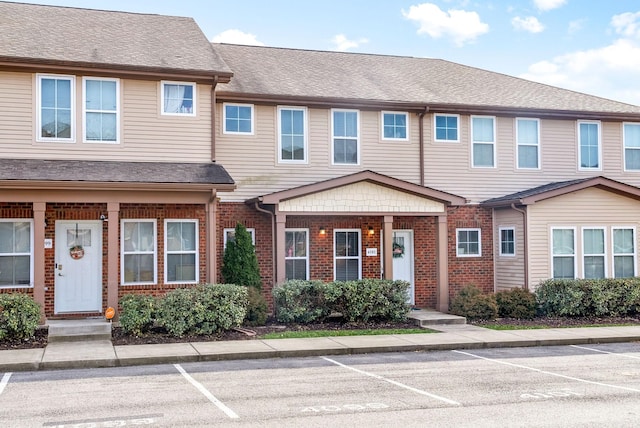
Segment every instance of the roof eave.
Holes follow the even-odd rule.
[[[161,191],[204,191],[229,192],[235,190],[236,184],[192,183],[162,183],[106,182],[78,181],[32,180],[0,180],[0,188],[5,189],[23,190],[28,189],[55,190],[105,190],[126,191],[130,190]]]

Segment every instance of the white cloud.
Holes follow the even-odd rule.
[[[612,16],[611,25],[613,26],[616,33],[626,37],[640,38],[640,12],[632,13],[628,12]]]
[[[527,73],[520,77],[549,84],[634,104],[640,105],[640,83],[637,78],[640,67],[640,43],[630,39],[620,39],[607,46],[599,48],[573,52],[554,58],[549,61],[543,61],[531,65]]]
[[[569,34],[573,34],[583,29],[586,22],[586,20],[584,19],[578,19],[569,22],[568,31]]]
[[[364,38],[361,38],[357,40],[350,40],[343,34],[338,34],[332,38],[332,42],[335,46],[333,50],[343,52],[348,50],[352,48],[358,48],[361,44],[368,43],[368,39]]]
[[[513,27],[518,30],[526,31],[532,33],[539,33],[543,31],[545,27],[539,22],[537,18],[531,16],[523,18],[518,16],[513,18],[511,22]]]
[[[533,1],[537,9],[541,11],[547,11],[552,10],[558,8],[562,6],[566,3],[566,0],[535,0]]]
[[[474,41],[477,37],[489,31],[489,25],[482,22],[479,16],[476,12],[471,12],[463,10],[450,9],[446,12],[440,9],[437,5],[429,3],[418,4],[411,6],[408,11],[402,10],[403,16],[407,19],[415,22],[419,25],[418,34],[426,34],[433,38],[439,38],[445,36],[451,37],[457,46],[463,46],[465,43]]]
[[[264,43],[258,41],[255,35],[248,33],[243,32],[237,29],[229,29],[213,37],[212,42],[217,43],[225,43],[245,45],[264,46]]]

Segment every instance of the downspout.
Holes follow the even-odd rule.
[[[216,132],[215,125],[216,127],[216,95],[215,90],[218,83],[219,79],[218,75],[215,75],[213,81],[211,91],[211,161],[215,162],[216,158],[216,154],[215,145],[216,140],[215,136]]]
[[[419,122],[419,160],[420,178],[419,182],[421,186],[425,186],[425,164],[424,155],[425,151],[424,146],[424,136],[423,123],[424,115],[429,111],[429,107],[425,105],[424,111],[419,113],[418,112]]]
[[[511,208],[516,211],[521,213],[523,216],[523,231],[524,263],[524,289],[529,291],[529,279],[528,275],[529,267],[528,269],[529,253],[528,248],[527,219],[527,215],[526,210],[516,208],[515,203],[511,203]]]
[[[276,248],[275,225],[275,215],[271,211],[264,209],[259,206],[259,202],[255,202],[254,206],[257,211],[268,214],[272,220],[271,224],[272,242],[272,280],[275,287],[276,281]]]

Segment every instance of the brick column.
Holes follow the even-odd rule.
[[[383,279],[393,280],[393,216],[384,216],[383,233],[383,245],[384,249],[383,254],[384,254],[383,267],[384,272]]]
[[[274,238],[276,241],[274,258],[275,256],[276,263],[276,283],[274,286],[285,281],[286,277],[285,258],[285,236],[286,214],[278,212],[276,215],[276,229]]]
[[[436,309],[441,312],[448,313],[449,297],[448,272],[448,237],[447,218],[446,214],[438,216],[437,239],[437,282],[436,305]]]
[[[119,275],[119,255],[120,251],[119,242],[119,214],[120,204],[117,202],[107,202],[107,218],[108,222],[107,227],[107,307],[111,307],[116,310],[116,314],[114,321],[118,319],[118,309]]]
[[[34,268],[33,289],[33,299],[41,306],[41,319],[40,321],[43,325],[46,321],[44,310],[45,306],[45,251],[44,247],[45,233],[45,222],[46,202],[33,202],[34,229],[34,247],[33,251],[34,257],[33,264]]]

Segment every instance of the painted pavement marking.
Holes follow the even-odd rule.
[[[455,350],[453,352],[495,363],[528,370],[561,378],[594,385],[634,392],[640,392],[640,389],[631,388],[622,386],[609,384],[578,378],[535,368],[489,358],[466,352]]]
[[[192,377],[182,368],[180,364],[174,364],[174,366],[186,379],[208,399],[227,415],[229,417],[233,419],[238,419],[239,417],[237,414],[214,396],[200,383]]]
[[[0,381],[0,394],[2,394],[6,386],[7,385],[12,374],[11,372],[6,372],[8,373],[5,373]]]
[[[611,352],[597,349],[593,348],[575,345],[569,345],[572,347],[585,350],[592,351],[600,353],[614,355],[619,356],[624,358],[639,359],[640,359],[640,357],[639,356],[635,356],[618,353]]]
[[[453,400],[430,393],[426,391],[415,388],[409,386],[396,381],[391,380],[378,375],[354,368],[338,362],[332,359],[325,357],[320,357],[323,359],[334,364],[339,366],[376,379],[381,380],[394,385],[422,395],[442,401],[452,405],[460,406],[461,404]]]

